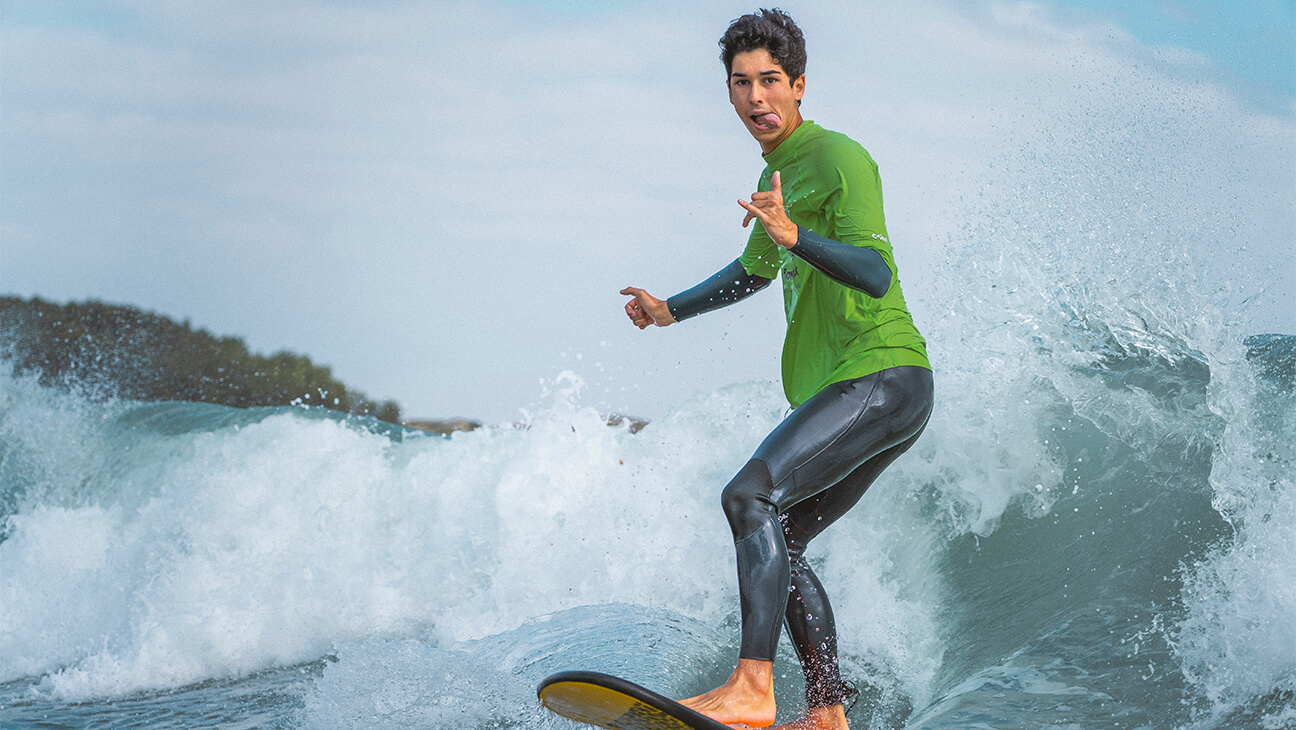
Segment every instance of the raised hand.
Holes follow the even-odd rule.
[[[652,296],[642,289],[633,287],[626,287],[619,292],[623,295],[629,295],[635,297],[625,304],[625,310],[634,325],[642,330],[651,324],[662,327],[672,324],[676,322],[665,301]]]
[[[777,244],[789,249],[796,245],[798,234],[797,227],[786,214],[782,192],[780,172],[774,171],[771,191],[754,193],[750,203],[739,198],[738,203],[748,212],[743,221],[744,229],[754,219],[759,219],[768,235]]]

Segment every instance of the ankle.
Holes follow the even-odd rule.
[[[808,708],[805,717],[811,723],[811,727],[829,729],[848,728],[844,706],[840,705],[831,705],[833,706]]]
[[[758,694],[773,694],[773,661],[740,658],[736,667],[729,680],[729,684],[751,690]]]

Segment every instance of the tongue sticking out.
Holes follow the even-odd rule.
[[[770,112],[754,116],[753,120],[756,126],[763,130],[773,129],[779,125],[781,120],[778,114]]]

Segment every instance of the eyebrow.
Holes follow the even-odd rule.
[[[776,76],[782,74],[781,70],[773,69],[762,71],[757,75],[764,77],[765,76]],[[748,75],[740,72],[731,72],[731,78],[737,77],[738,78],[746,78]]]

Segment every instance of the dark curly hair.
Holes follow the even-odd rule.
[[[772,9],[762,9],[757,13],[747,14],[733,21],[720,40],[721,58],[726,68],[726,79],[732,71],[732,61],[737,54],[749,51],[766,49],[793,82],[804,74],[806,62],[805,42],[802,32],[788,14],[776,8]]]

